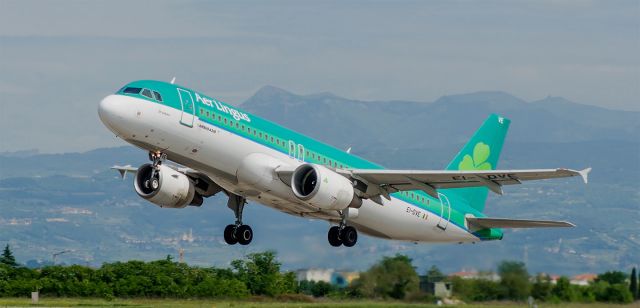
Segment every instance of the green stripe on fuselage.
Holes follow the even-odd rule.
[[[362,158],[326,144],[251,114],[240,109],[187,88],[165,82],[149,80],[140,80],[128,84],[120,90],[117,94],[135,97],[162,104],[182,111],[177,89],[179,88],[188,91],[194,98],[196,116],[201,120],[263,145],[287,154],[289,150],[289,141],[293,141],[296,146],[295,151],[298,151],[297,145],[303,145],[305,152],[310,152],[305,157],[305,161],[312,163],[325,164],[323,159],[332,160],[338,167],[342,165],[344,169],[384,169],[383,167]],[[441,212],[441,201],[421,191],[408,191],[390,194],[395,198],[402,200],[418,208],[439,216]],[[451,215],[450,222],[466,230],[464,214],[471,214],[476,217],[485,217],[481,213],[467,205],[465,201],[450,190],[446,195],[451,205]],[[138,87],[157,91],[162,95],[163,101],[159,102],[139,94],[130,94],[121,92],[127,87]],[[501,239],[503,234],[499,228],[472,233],[483,240]],[[248,115],[249,122],[234,112],[224,112],[231,110]],[[205,104],[204,100],[211,101]],[[197,99],[197,94],[202,99]],[[205,113],[209,111],[209,117]],[[273,143],[271,137],[275,138]],[[279,143],[278,139],[284,143]]]

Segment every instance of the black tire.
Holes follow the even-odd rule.
[[[239,242],[238,241],[236,237],[235,238],[236,225],[227,225],[224,230],[224,239],[227,244],[232,245],[233,245]]]
[[[235,238],[237,238],[238,243],[242,245],[247,245],[252,242],[253,234],[251,227],[247,225],[242,225],[236,229]]]
[[[328,240],[331,246],[336,247],[342,246],[342,242],[340,238],[340,230],[338,226],[334,226],[329,229],[328,234]]]
[[[354,227],[350,226],[346,226],[342,231],[340,235],[340,237],[343,243],[343,245],[347,247],[351,247],[355,245],[357,241],[358,237],[357,231]]]

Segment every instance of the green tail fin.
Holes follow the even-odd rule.
[[[449,164],[445,170],[492,170],[496,169],[498,161],[510,122],[510,120],[492,113],[484,122],[469,141]],[[484,210],[486,200],[488,193],[488,188],[484,187],[475,187],[471,188],[448,189],[449,193],[459,196],[466,200],[471,207],[481,212]]]

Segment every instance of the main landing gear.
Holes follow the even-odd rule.
[[[346,247],[351,247],[355,245],[357,241],[358,237],[357,231],[354,227],[350,226],[346,226],[346,211],[342,211],[341,214],[342,218],[339,226],[334,226],[329,229],[328,234],[328,240],[331,246],[336,247],[343,245]]]
[[[252,241],[253,237],[253,233],[251,227],[242,223],[242,215],[243,211],[246,201],[244,197],[232,194],[229,194],[229,199],[227,205],[229,208],[233,210],[236,218],[235,224],[231,224],[226,226],[224,230],[224,239],[227,244],[232,245],[238,243],[241,245],[248,245]]]

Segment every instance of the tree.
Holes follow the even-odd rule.
[[[367,297],[375,297],[403,299],[408,295],[419,291],[419,278],[413,266],[409,257],[399,254],[394,257],[384,257],[382,261],[374,265],[368,270],[362,274],[356,285],[357,292]]]
[[[18,266],[18,264],[10,248],[9,244],[8,243],[5,247],[1,257],[0,258],[0,263],[7,265],[14,268]]]
[[[234,260],[231,264],[240,280],[246,283],[248,290],[254,295],[264,295],[273,296],[287,293],[291,293],[295,291],[295,277],[291,274],[280,274],[280,268],[281,264],[276,261],[275,252],[271,251],[249,254],[246,260]]]
[[[444,280],[445,276],[439,269],[436,265],[432,265],[430,269],[427,271],[426,276],[428,282],[438,282]]]
[[[498,266],[498,272],[501,278],[500,285],[505,289],[505,298],[516,300],[525,300],[529,294],[530,290],[529,275],[523,262],[507,261],[503,261]]]
[[[630,284],[629,288],[632,294],[634,299],[639,299],[639,293],[640,291],[638,289],[638,276],[636,272],[636,270],[635,266],[632,270],[630,278]]]
[[[599,274],[597,278],[596,277],[596,281],[603,281],[607,282],[612,285],[615,284],[625,284],[627,275],[623,272],[619,271],[609,271],[602,274]]]
[[[552,291],[553,295],[558,299],[562,301],[569,302],[573,302],[578,299],[578,295],[575,289],[571,286],[569,278],[563,276],[558,279]]]
[[[550,277],[546,275],[539,274],[535,279],[535,281],[532,286],[531,292],[531,296],[537,299],[542,301],[546,301],[550,299],[552,293],[553,285],[551,284]]]
[[[630,291],[625,285],[621,284],[610,285],[606,290],[606,298],[607,302],[624,303],[630,303],[633,301],[633,297]]]

